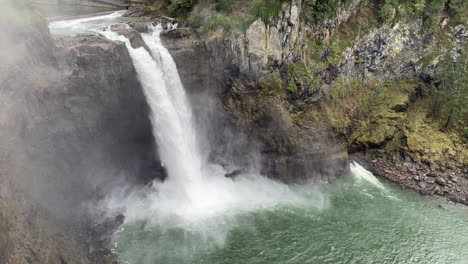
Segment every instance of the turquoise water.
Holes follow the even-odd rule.
[[[303,197],[305,202],[273,205],[245,211],[236,211],[184,225],[174,225],[151,218],[132,220],[124,224],[123,229],[114,235],[115,251],[123,263],[137,264],[166,264],[203,263],[230,264],[319,263],[468,263],[468,213],[466,208],[403,191],[380,181],[361,168],[353,168],[350,173],[334,184],[316,186],[310,185],[290,186],[293,192]]]

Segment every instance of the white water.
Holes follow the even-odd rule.
[[[156,182],[147,189],[125,194],[117,194],[109,199],[106,206],[124,212],[127,221],[144,220],[169,228],[174,227],[181,227],[204,232],[208,229],[218,235],[220,231],[213,227],[219,224],[224,225],[233,215],[243,212],[274,207],[287,204],[301,204],[305,202],[304,197],[292,191],[289,186],[266,178],[254,171],[240,175],[233,179],[225,177],[226,171],[219,165],[209,162],[206,157],[209,150],[202,149],[198,139],[204,135],[197,135],[192,110],[174,62],[167,49],[163,46],[159,37],[162,27],[159,25],[151,28],[151,34],[143,34],[143,38],[151,52],[142,47],[137,49],[132,48],[129,40],[110,31],[102,32],[109,39],[123,41],[127,47],[150,107],[153,130],[161,160],[168,173],[168,178],[164,183]],[[318,197],[314,206],[322,206],[326,202]]]
[[[104,26],[106,23],[112,23],[117,18],[121,17],[126,11],[116,11],[116,12],[106,15],[88,17],[84,18],[67,20],[51,22],[49,25],[50,32],[54,34],[65,35],[75,35],[90,32],[95,32],[97,28]]]
[[[350,167],[351,171],[355,178],[359,179],[357,180],[365,181],[380,189],[385,189],[385,187],[372,173],[368,171],[356,162],[351,162]]]

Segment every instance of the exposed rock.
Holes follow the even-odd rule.
[[[435,178],[435,182],[441,185],[446,185],[447,183],[444,178],[440,177],[442,176],[438,176]]]
[[[111,26],[111,30],[117,33],[126,37],[130,42],[132,47],[136,49],[137,48],[143,47],[148,50],[150,49],[146,46],[146,45],[140,33],[132,28],[125,24],[117,24]]]
[[[176,29],[170,30],[166,30],[162,32],[161,33],[162,36],[173,39],[187,38],[192,36],[193,33],[190,28],[178,28]]]
[[[416,172],[411,172],[410,167],[414,167],[416,163],[407,163],[403,162],[404,158],[397,154],[388,154],[375,151],[370,151],[366,153],[359,153],[353,154],[351,158],[359,161],[363,163],[374,173],[378,176],[395,183],[402,188],[414,190],[424,195],[436,195],[444,197],[451,201],[468,205],[466,198],[468,195],[468,178],[459,178],[459,181],[449,184],[441,175],[453,174],[458,175],[468,175],[467,168],[461,169],[462,168],[437,169],[427,164],[420,164]],[[413,178],[418,173],[426,174],[429,177],[420,181],[414,181]],[[377,162],[370,162],[375,159]]]
[[[427,53],[424,36],[420,34],[421,28],[421,21],[416,20],[410,23],[406,22],[401,22],[391,27],[387,25],[374,30],[366,36],[360,39],[350,48],[345,51],[344,60],[339,64],[340,73],[347,78],[354,78],[363,79],[376,78],[383,79],[390,78],[402,79],[407,76],[415,76],[420,69],[416,66],[419,60]],[[363,62],[358,64],[356,62],[358,59]]]

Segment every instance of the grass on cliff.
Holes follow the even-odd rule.
[[[193,27],[204,29],[206,31],[214,30],[218,28],[221,28],[227,31],[241,34],[245,32],[250,25],[256,20],[260,18],[265,23],[279,14],[281,10],[290,0],[251,0],[247,1],[237,0],[209,0],[211,1],[210,5],[203,10],[203,8],[191,14],[189,21]]]

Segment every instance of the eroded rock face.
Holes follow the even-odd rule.
[[[421,21],[415,21],[411,23],[399,23],[392,27],[387,25],[375,30],[360,40],[345,52],[344,58],[339,66],[341,75],[350,79],[356,78],[366,80],[372,78],[377,78],[381,79],[392,78],[401,79],[407,76],[415,76],[420,69],[417,67],[418,62],[424,55],[429,53],[426,39],[424,35],[420,34],[421,30]]]
[[[280,96],[266,95],[254,88],[240,82],[236,82],[223,98],[226,111],[234,124],[242,129],[249,135],[257,139],[264,156],[263,165],[264,173],[270,177],[279,179],[287,183],[312,181],[331,182],[348,170],[348,157],[345,147],[331,137],[329,137],[330,133],[325,126],[316,124],[304,118],[298,118],[291,114],[294,110],[290,109],[291,105],[283,103],[285,99]]]

